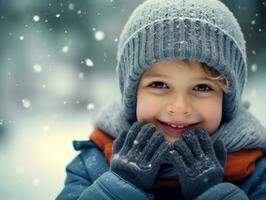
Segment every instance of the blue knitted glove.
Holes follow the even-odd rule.
[[[179,180],[181,185],[182,191],[185,198],[190,200],[195,198],[207,190],[211,187],[223,181],[224,169],[223,169],[226,158],[226,151],[222,141],[217,139],[212,145],[212,143],[208,134],[203,128],[198,128],[194,131],[188,131],[183,134],[183,140],[179,140],[174,143],[174,150],[171,152],[174,165],[178,171]]]
[[[165,141],[162,133],[156,131],[155,127],[151,124],[145,124],[137,122],[132,125],[128,133],[124,132],[115,140],[113,147],[113,156],[111,162],[111,170],[116,174],[125,180],[129,182],[143,190],[149,190],[153,184],[160,167],[171,146],[169,142]]]

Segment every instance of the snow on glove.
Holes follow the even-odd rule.
[[[153,184],[162,162],[167,154],[170,148],[170,143],[164,140],[164,137],[162,133],[156,131],[154,125],[150,124],[145,125],[139,122],[135,122],[130,129],[128,133],[124,132],[115,140],[113,147],[113,156],[111,162],[111,170],[116,174],[125,180],[133,184],[143,190],[149,190]]]
[[[203,128],[198,128],[194,131],[186,131],[182,136],[184,140],[179,140],[174,143],[174,150],[171,152],[174,164],[178,171],[179,180],[181,185],[182,191],[185,198],[190,200],[195,198],[207,190],[211,187],[223,181],[224,169],[223,169],[226,158],[226,151],[222,141],[217,139],[212,145],[212,143],[208,134]]]

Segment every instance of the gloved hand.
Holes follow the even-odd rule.
[[[184,140],[179,140],[174,143],[174,149],[171,153],[174,165],[178,171],[179,180],[181,185],[182,191],[185,198],[190,200],[195,198],[207,190],[211,187],[223,181],[224,169],[223,169],[226,158],[226,151],[222,141],[217,139],[212,145],[212,143],[208,134],[203,128],[198,128],[194,131],[186,131],[182,136]]]
[[[159,170],[160,166],[168,152],[171,146],[169,142],[165,141],[162,133],[156,131],[154,125],[150,124],[145,125],[139,122],[135,122],[132,126],[128,132],[123,132],[115,141],[113,145],[113,154],[111,162],[111,170],[116,174],[125,180],[133,184],[143,190],[149,190],[154,182],[154,181]]]

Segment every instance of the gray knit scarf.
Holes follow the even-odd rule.
[[[228,122],[223,123],[215,133],[211,137],[213,141],[217,139],[222,139],[228,151],[231,152],[237,151],[241,149],[245,149],[262,148],[266,153],[266,130],[264,126],[252,115],[248,109],[242,106],[235,118]],[[115,139],[122,131],[128,131],[132,124],[127,121],[124,113],[123,112],[121,104],[117,102],[113,103],[102,108],[102,109],[98,114],[94,121],[94,127],[102,130],[109,135]]]

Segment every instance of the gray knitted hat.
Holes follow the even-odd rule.
[[[147,0],[136,8],[127,22],[121,34],[118,46],[117,63],[117,71],[122,99],[123,109],[127,119],[132,122],[136,121],[136,95],[138,83],[143,72],[151,65],[161,60],[180,59],[189,59],[204,63],[215,69],[229,81],[229,93],[224,94],[223,107],[223,119],[227,121],[233,118],[236,114],[240,105],[241,97],[246,80],[247,72],[247,66],[245,45],[245,41],[240,27],[236,19],[227,7],[221,2],[217,0]]]

